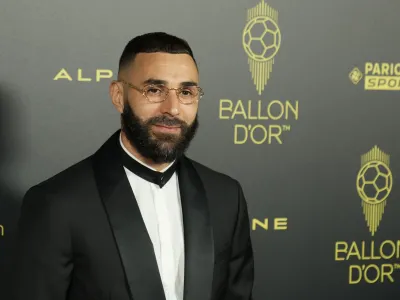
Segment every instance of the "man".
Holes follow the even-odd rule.
[[[24,198],[20,218],[15,261],[14,300],[129,300],[219,300],[252,299],[253,275],[253,256],[246,202],[240,185],[236,180],[208,168],[190,159],[184,154],[198,127],[197,111],[203,92],[199,85],[198,69],[190,47],[183,39],[160,32],[137,36],[127,44],[120,59],[118,77],[110,86],[110,95],[113,104],[121,115],[121,128],[93,155],[29,190]]]

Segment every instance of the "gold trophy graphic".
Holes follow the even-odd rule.
[[[366,221],[372,236],[375,234],[382,218],[387,201],[387,199],[392,189],[393,181],[393,177],[389,167],[390,159],[389,155],[385,153],[376,146],[367,153],[361,156],[361,167],[357,176],[357,180],[356,184],[358,193],[362,200],[362,206]]]

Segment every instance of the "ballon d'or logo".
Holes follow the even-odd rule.
[[[268,81],[274,62],[274,58],[278,52],[281,44],[281,33],[278,24],[278,12],[272,8],[262,0],[258,5],[248,10],[247,17],[247,23],[243,31],[242,40],[243,46],[245,51],[248,56],[248,61],[253,80],[259,95],[262,93]]]
[[[362,204],[363,210],[367,224],[373,237],[376,232],[383,215],[387,199],[392,189],[393,179],[389,164],[390,157],[376,146],[365,154],[361,156],[361,167],[357,176],[357,180],[356,184],[358,193],[362,200]]]

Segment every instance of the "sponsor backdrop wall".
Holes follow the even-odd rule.
[[[151,31],[165,31],[187,39],[193,49],[200,67],[201,85],[206,92],[199,109],[201,128],[189,151],[191,157],[217,170],[227,173],[241,182],[248,201],[256,266],[255,299],[398,299],[400,278],[400,146],[398,113],[400,109],[400,42],[398,36],[400,3],[396,1],[291,0],[201,1],[111,1],[7,0],[0,5],[0,135],[1,139],[0,156],[1,177],[0,186],[0,299],[7,299],[8,271],[22,196],[29,187],[51,176],[94,152],[119,127],[119,117],[108,97],[108,83],[116,75],[118,59],[126,43],[134,36]]]

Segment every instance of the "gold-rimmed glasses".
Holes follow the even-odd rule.
[[[170,90],[175,90],[177,96],[179,100],[182,104],[192,104],[200,100],[204,94],[203,90],[198,86],[194,85],[190,85],[177,88],[169,88],[162,84],[151,84],[145,85],[142,89],[124,80],[117,80],[123,83],[132,88],[140,92],[144,96],[146,97],[148,101],[154,103],[158,103],[162,102],[166,100],[169,94]]]

